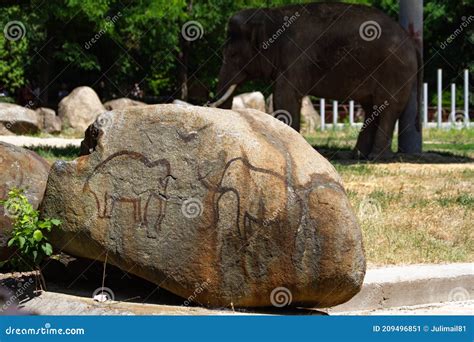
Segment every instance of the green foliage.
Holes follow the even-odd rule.
[[[12,247],[17,248],[19,253],[7,261],[12,263],[16,267],[27,269],[32,269],[34,265],[39,265],[44,258],[51,255],[53,251],[52,247],[44,233],[50,232],[53,227],[60,227],[61,221],[57,219],[39,219],[39,212],[33,208],[24,194],[23,190],[14,188],[8,192],[7,199],[0,201],[4,207],[7,214],[11,217],[13,224],[12,236],[8,243],[8,247]]]
[[[80,152],[80,148],[70,145],[65,147],[59,147],[43,146],[29,147],[28,149],[32,150],[42,157],[52,162],[58,160],[72,160],[76,159]]]
[[[0,103],[15,103],[15,99],[9,96],[0,96]]]
[[[3,32],[1,32],[0,39],[0,85],[5,84],[8,90],[14,91],[25,83],[25,66],[28,62],[28,57],[29,43],[28,39],[8,40]],[[9,21],[17,20],[21,15],[19,6],[13,6],[0,10],[0,22],[2,31]]]
[[[26,28],[26,35],[18,41],[8,41],[0,34],[0,85],[4,85],[10,91],[14,91],[29,81],[42,81],[44,87],[55,88],[63,81],[72,86],[88,84],[93,86],[105,79],[108,95],[127,96],[134,82],[138,82],[148,95],[170,95],[179,98],[181,82],[179,75],[183,68],[182,55],[188,55],[185,64],[189,84],[193,83],[206,86],[211,94],[215,89],[222,51],[226,36],[226,24],[230,16],[237,11],[245,8],[281,6],[285,4],[310,2],[306,0],[144,0],[139,1],[121,0],[33,0],[23,2],[19,5],[0,5],[0,29],[9,21],[20,20]],[[435,89],[437,67],[443,68],[445,85],[453,81],[461,85],[460,72],[465,68],[474,69],[472,44],[474,33],[472,23],[443,50],[440,45],[456,30],[467,15],[473,0],[434,0],[425,2],[424,11],[425,24],[424,41],[425,70],[425,80]],[[351,3],[357,3],[377,7],[398,21],[398,0],[345,0]],[[190,20],[198,21],[203,27],[203,38],[190,42],[182,42],[181,27]],[[254,82],[241,89],[242,91],[259,89],[267,95],[272,91],[267,84]],[[86,46],[94,37],[98,37],[94,43]]]

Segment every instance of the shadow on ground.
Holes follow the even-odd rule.
[[[474,162],[474,159],[467,156],[462,156],[448,152],[432,151],[428,151],[417,154],[413,154],[397,153],[388,158],[379,158],[375,160],[355,159],[353,157],[353,151],[349,148],[344,148],[321,145],[316,146],[312,146],[322,155],[330,161],[336,161],[345,165],[365,163],[406,163],[429,164],[438,164],[461,163],[470,163]]]
[[[282,308],[270,307],[246,309],[227,307],[214,308],[196,303],[187,304],[188,301],[154,284],[132,274],[127,273],[112,265],[107,264],[104,278],[104,264],[98,261],[83,259],[78,259],[62,254],[59,260],[51,259],[42,269],[48,291],[81,297],[92,298],[95,291],[103,286],[110,289],[114,295],[114,300],[124,302],[174,306],[183,307],[184,303],[190,307],[202,307],[210,309],[227,310],[231,312],[246,314],[283,315],[327,315],[326,312],[314,309],[286,307]]]

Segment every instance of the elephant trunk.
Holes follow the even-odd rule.
[[[232,95],[235,91],[239,84],[245,81],[245,75],[241,69],[234,63],[228,62],[229,58],[224,57],[224,62],[220,70],[218,80],[217,91],[216,96],[217,100],[209,105],[212,107],[217,107],[226,109],[230,109],[232,106]]]

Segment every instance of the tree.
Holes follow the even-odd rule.
[[[0,24],[3,29],[10,21],[19,21],[24,25],[26,32],[23,38],[15,41],[7,40],[4,35],[0,36],[0,84],[14,91],[31,80],[40,83],[43,102],[55,104],[56,99],[53,95],[64,81],[71,88],[80,85],[89,85],[97,89],[103,80],[105,84],[104,98],[128,96],[133,83],[138,83],[152,97],[146,100],[157,102],[167,100],[161,97],[188,98],[194,88],[202,88],[203,93],[213,95],[221,60],[222,49],[226,38],[226,23],[231,15],[241,9],[255,7],[269,7],[302,2],[294,0],[137,0],[31,0],[3,3],[0,13]],[[466,38],[474,36],[472,23],[443,50],[440,46],[460,25],[464,16],[471,12],[473,0],[452,1],[448,0],[425,0],[425,63],[425,79],[434,86],[437,67],[443,67],[446,84],[459,79],[462,69],[473,68],[473,53],[472,42]],[[398,21],[398,0],[350,0],[350,2],[371,5],[379,8]],[[203,29],[196,40],[185,40],[182,34],[183,27],[190,22],[197,22]],[[267,89],[255,81],[246,85],[242,90]],[[203,99],[189,99],[198,103]]]

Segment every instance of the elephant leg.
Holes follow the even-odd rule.
[[[355,158],[368,158],[373,146],[378,123],[378,117],[375,117],[372,112],[373,108],[369,105],[363,105],[364,111],[365,112],[364,119],[364,123],[359,133],[354,153]]]
[[[104,194],[104,196],[103,213],[101,217],[105,218],[109,218],[112,216],[112,212],[114,204],[114,197],[109,195],[106,191]]]
[[[393,153],[391,149],[392,140],[396,122],[397,121],[400,110],[397,106],[389,106],[380,113],[376,132],[374,142],[369,158],[370,159],[374,160],[382,158],[389,158],[393,156]]]
[[[156,224],[154,224],[148,220],[148,214],[150,206],[150,202],[152,201],[152,198],[158,199],[156,195],[152,193],[151,193],[145,203],[143,210],[143,223],[144,223],[148,239],[149,238],[156,239],[158,235],[157,234]],[[161,209],[160,207],[160,211],[161,213]]]
[[[139,222],[141,223],[143,222],[142,218],[141,203],[141,197],[134,199],[133,202],[134,218],[135,222]]]
[[[285,84],[280,84],[277,82],[275,89],[273,98],[274,110],[274,116],[284,122],[291,125],[292,128],[299,132],[300,132],[300,113],[302,98],[302,96],[300,95],[289,85],[287,80],[283,80]],[[289,113],[290,117],[287,117]]]

